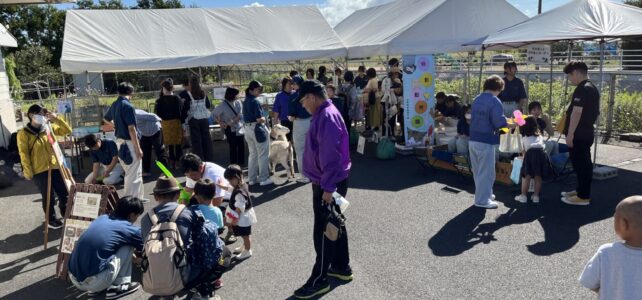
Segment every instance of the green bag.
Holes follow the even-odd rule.
[[[395,147],[395,143],[391,140],[387,138],[382,138],[379,142],[377,146],[376,153],[377,158],[380,159],[385,160],[394,159],[396,151]]]
[[[352,145],[356,145],[358,144],[359,134],[355,127],[350,129],[349,138],[349,144]]]

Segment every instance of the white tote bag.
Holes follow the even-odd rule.
[[[518,129],[513,129],[506,134],[500,135],[500,140],[499,151],[506,153],[521,153],[523,150],[523,146],[521,134],[520,134]]]

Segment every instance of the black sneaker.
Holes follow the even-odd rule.
[[[336,269],[331,267],[328,271],[327,275],[335,278],[345,282],[349,282],[353,280],[353,274],[351,269],[349,268],[346,270],[342,270]]]
[[[128,283],[124,283],[117,286],[113,286],[107,289],[106,295],[105,299],[117,299],[126,295],[132,294],[138,290],[140,286],[140,284],[136,282],[132,282]]]
[[[307,284],[298,289],[294,293],[294,297],[298,299],[309,299],[318,296],[322,295],[330,291],[330,286],[327,282],[323,282],[312,286]]]
[[[48,224],[48,228],[53,229],[58,229],[62,227],[63,227],[64,223],[59,220],[54,218],[55,219],[50,220]]]

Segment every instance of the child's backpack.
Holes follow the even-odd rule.
[[[197,207],[193,212],[192,242],[187,249],[188,259],[190,264],[202,268],[212,270],[221,262],[224,243],[218,236],[218,229],[216,224],[205,219],[204,215]]]
[[[178,205],[174,211],[169,221],[160,223],[156,214],[153,209],[148,212],[148,216],[151,222],[151,229],[145,241],[142,266],[143,276],[143,290],[148,293],[159,296],[166,296],[173,295],[183,290],[184,286],[183,280],[181,276],[181,269],[187,265],[184,247],[176,221],[185,208],[185,205]]]

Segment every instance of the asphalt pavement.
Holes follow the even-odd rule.
[[[351,204],[346,213],[351,263],[355,276],[354,282],[342,285],[331,280],[333,289],[323,299],[591,299],[593,293],[581,287],[577,280],[584,266],[600,245],[615,240],[612,217],[616,203],[627,196],[642,193],[642,157],[640,148],[602,146],[598,152],[598,163],[620,165],[618,178],[594,182],[592,205],[585,207],[572,207],[559,202],[559,192],[573,188],[573,177],[545,183],[541,204],[521,204],[513,201],[517,188],[495,185],[499,209],[485,210],[473,207],[473,180],[444,171],[423,168],[413,157],[398,156],[395,160],[383,161],[353,153],[353,165],[347,198]],[[275,176],[276,186],[263,188],[253,185],[258,223],[253,229],[253,257],[237,265],[223,277],[224,287],[217,293],[224,299],[287,299],[309,276],[313,263],[311,186],[287,181],[281,170]],[[61,230],[50,233],[49,250],[43,250],[42,213],[39,193],[31,182],[17,180],[13,186],[0,192],[0,299],[83,299],[87,297],[69,283],[53,278]],[[227,165],[225,142],[216,142],[217,163]],[[149,299],[149,295],[140,291],[124,299]],[[149,179],[144,190],[150,192],[155,181]]]

